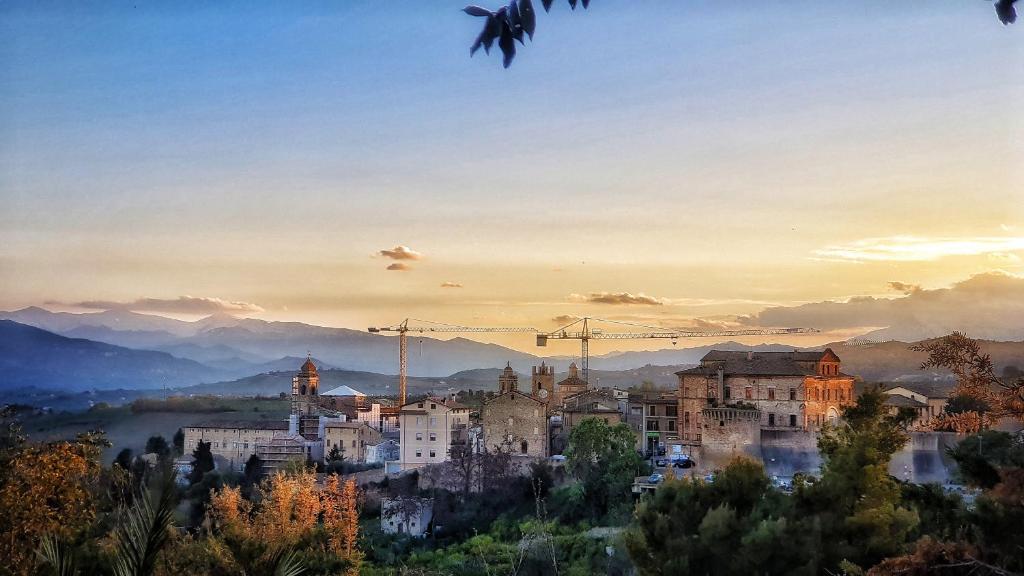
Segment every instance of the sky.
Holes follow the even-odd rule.
[[[316,3],[204,2],[6,2],[0,5],[0,310],[35,305],[78,311],[116,306],[189,318],[220,310],[262,318],[355,328],[395,323],[406,317],[468,325],[556,327],[558,322],[585,315],[670,327],[738,327],[813,324],[824,332],[798,341],[829,341],[912,320],[1024,339],[1024,239],[1024,122],[1017,110],[1024,99],[1024,24],[1002,27],[988,3],[965,0],[832,2],[594,1],[586,12],[558,1],[507,71],[496,54],[468,54],[482,21],[461,13],[462,2],[349,1]]]

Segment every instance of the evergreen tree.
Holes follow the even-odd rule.
[[[172,440],[174,449],[174,454],[177,456],[182,456],[184,453],[184,441],[185,439],[183,430],[180,427],[175,433]]]
[[[195,484],[200,482],[205,474],[214,470],[215,466],[211,449],[211,442],[204,442],[200,440],[197,444],[197,446],[193,452],[192,470],[189,476],[190,483]]]
[[[147,441],[145,449],[145,453],[148,454],[152,453],[157,454],[160,459],[167,457],[170,453],[170,447],[165,439],[161,434],[156,436],[151,436]]]

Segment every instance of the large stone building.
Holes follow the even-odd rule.
[[[485,402],[482,409],[481,422],[484,446],[487,450],[510,449],[513,454],[545,458],[548,454],[548,433],[546,404],[539,399],[511,389]]]
[[[184,436],[184,452],[187,457],[197,448],[199,441],[210,443],[210,449],[216,463],[234,471],[243,471],[245,464],[252,455],[256,454],[257,444],[268,443],[278,434],[286,434],[289,429],[289,420],[265,421],[229,421],[225,420],[200,423],[183,428]]]
[[[443,462],[449,459],[451,446],[468,444],[469,409],[449,398],[442,399],[431,397],[405,404],[401,409],[399,415],[399,427],[402,469],[418,468],[425,465]]]
[[[271,421],[212,421],[184,428],[186,455],[195,449],[200,441],[210,442],[215,462],[218,466],[241,472],[250,457],[255,454],[264,460],[264,471],[275,470],[286,461],[295,459],[322,460],[324,453],[325,426],[346,420],[344,415],[332,416],[321,416],[318,404],[319,379],[315,365],[308,357],[293,380],[291,403],[291,414],[287,420]]]
[[[837,421],[843,408],[854,401],[854,378],[840,371],[840,360],[830,348],[820,352],[773,352],[711,351],[703,357],[698,367],[678,372],[679,384],[680,442],[694,446],[708,443],[705,437],[710,430],[716,434],[726,428],[728,423],[743,422],[745,428],[750,421],[760,430],[792,430],[815,431],[827,422]]]

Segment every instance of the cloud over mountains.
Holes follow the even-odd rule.
[[[926,289],[900,282],[891,282],[890,287],[904,292],[904,296],[895,298],[855,297],[843,302],[826,301],[793,306],[770,307],[757,314],[739,318],[742,324],[755,326],[797,326],[831,330],[858,328],[881,328],[866,335],[872,339],[881,340],[891,339],[912,340],[935,337],[961,330],[976,338],[999,340],[1024,340],[1024,278],[1001,272],[989,272],[972,276],[947,288]]]
[[[142,298],[128,302],[93,300],[74,303],[75,307],[99,310],[126,310],[138,312],[158,312],[174,314],[211,314],[218,313],[241,314],[251,314],[263,312],[263,308],[256,304],[237,301],[227,301],[219,298],[199,297],[185,295],[172,299],[150,298]]]

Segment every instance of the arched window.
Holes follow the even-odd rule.
[[[521,443],[521,453],[523,454],[527,454],[528,450],[528,443],[525,439]]]

